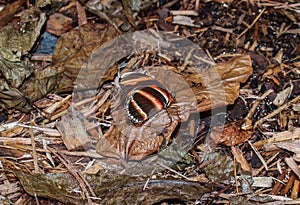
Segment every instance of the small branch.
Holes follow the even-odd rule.
[[[29,131],[31,139],[32,150],[32,154],[34,166],[34,173],[42,174],[40,173],[42,173],[38,165],[38,160],[36,148],[35,139],[33,132],[33,129],[31,128],[30,127]]]
[[[251,25],[244,30],[237,38],[238,39],[242,37],[249,29],[255,25],[255,24],[261,16],[265,10],[267,8],[263,8],[263,9],[259,14],[254,20]]]
[[[82,196],[86,198],[88,203],[88,205],[92,205],[94,203],[91,200],[90,195],[85,185],[87,185],[90,189],[90,186],[84,183],[86,182],[82,177],[67,160],[62,157],[55,149],[49,148],[48,148],[62,163],[67,169],[70,173],[77,181],[82,191],[83,191]],[[94,192],[90,190],[93,195]]]
[[[293,100],[292,100],[281,106],[277,109],[271,113],[257,121],[254,126],[255,129],[258,125],[260,125],[268,119],[278,114],[282,111],[286,109],[292,104],[300,100],[300,96],[295,97]]]
[[[263,165],[266,170],[268,171],[268,167],[267,164],[261,155],[258,151],[249,140],[248,143],[256,154],[258,158],[259,158]]]

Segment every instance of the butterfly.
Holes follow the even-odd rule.
[[[120,79],[120,85],[122,89],[126,96],[125,108],[127,116],[132,123],[136,125],[140,125],[156,114],[161,110],[169,107],[174,100],[174,96],[160,83],[151,76],[145,73],[127,72],[122,75]]]

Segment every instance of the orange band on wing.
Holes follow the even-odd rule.
[[[136,92],[140,94],[149,100],[155,107],[155,108],[159,109],[163,109],[164,107],[163,103],[159,101],[160,100],[156,98],[156,97],[149,93],[141,90],[139,90]]]

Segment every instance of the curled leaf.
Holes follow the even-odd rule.
[[[253,134],[253,130],[242,130],[241,127],[242,121],[238,121],[240,122],[235,122],[227,124],[226,127],[213,127],[211,132],[211,136],[210,137],[214,140],[216,144],[223,144],[227,146],[233,146],[244,142],[250,138],[251,138]],[[221,130],[221,134],[220,132]]]
[[[28,109],[28,105],[27,104],[26,99],[20,91],[16,88],[7,84],[3,79],[0,79],[0,105],[10,108],[12,108],[16,107],[20,109],[26,110]]]

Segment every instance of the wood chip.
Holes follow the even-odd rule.
[[[200,27],[200,25],[195,25],[194,23],[194,19],[193,21],[190,17],[179,15],[175,16],[174,15],[172,23],[175,24],[187,26],[196,27]]]
[[[173,10],[169,12],[171,13],[169,14],[176,16],[176,15],[189,16],[198,16],[198,12],[194,10]]]
[[[290,158],[285,158],[285,161],[287,164],[293,171],[298,177],[299,179],[300,177],[300,169],[292,157],[288,157]]]
[[[273,183],[273,181],[272,177],[253,177],[254,184],[253,182],[252,187],[268,188],[272,187]]]
[[[88,148],[91,144],[91,140],[81,120],[82,119],[82,115],[78,112],[74,110],[70,110],[73,108],[70,108],[68,113],[62,117],[61,121],[56,124],[57,127],[62,136],[64,143],[68,150],[83,150]]]
[[[47,20],[47,24],[46,31],[50,33],[59,36],[68,31],[72,28],[72,19],[63,15],[59,13],[56,13],[50,16],[48,22]]]

